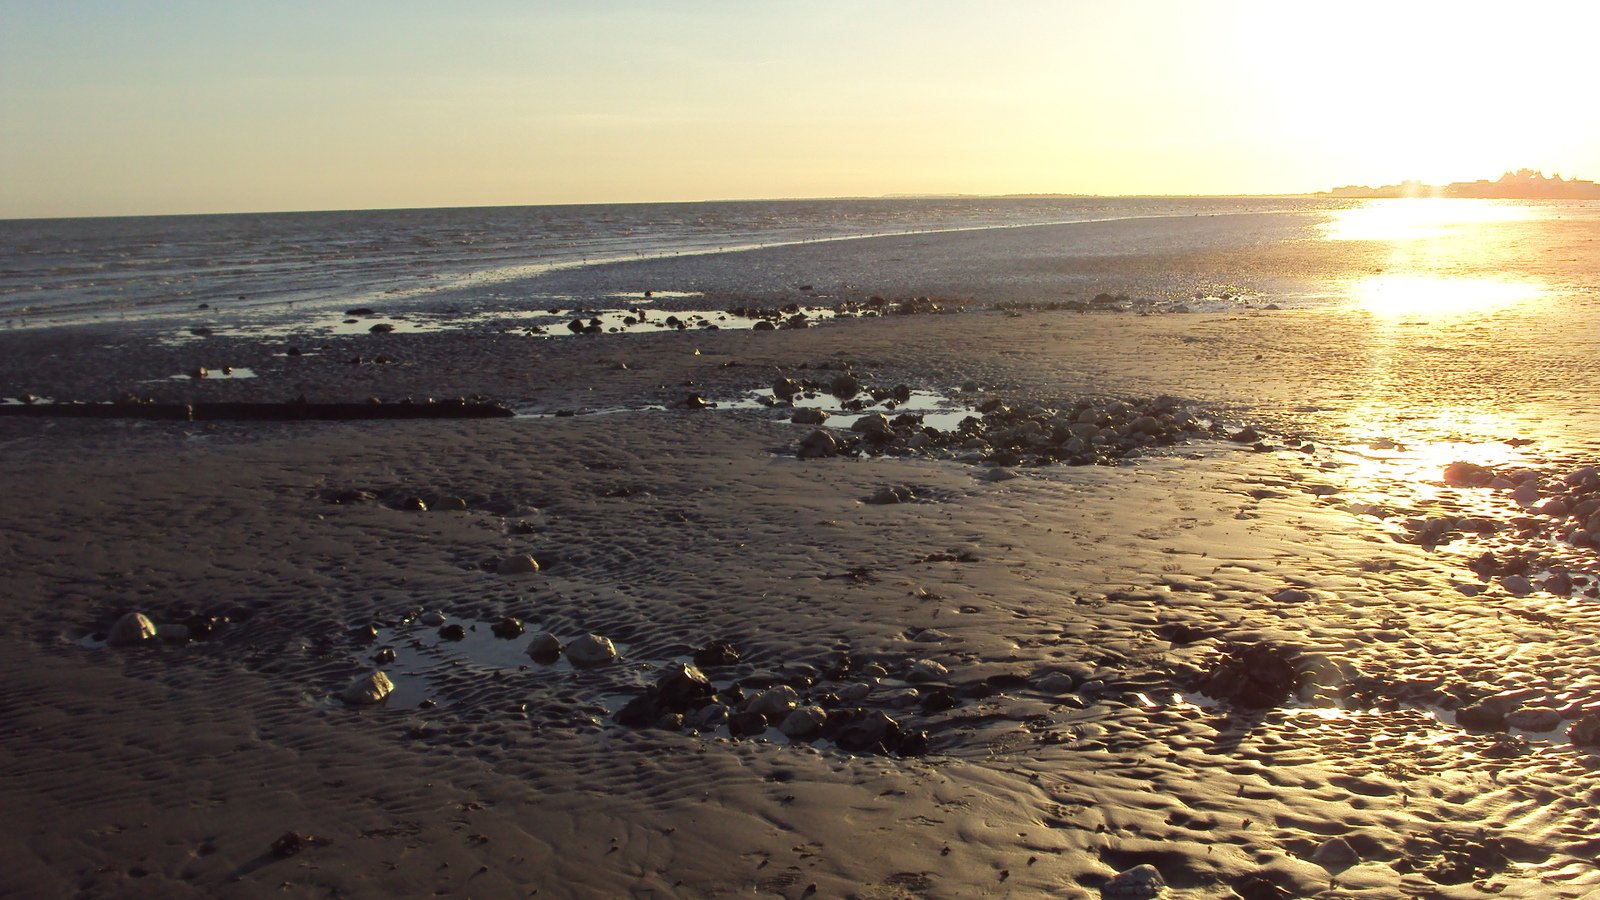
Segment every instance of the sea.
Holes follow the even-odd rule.
[[[1122,220],[1279,213],[1302,216],[1351,207],[1357,201],[1296,198],[1095,198],[1055,197],[901,198],[569,205],[56,219],[0,220],[0,322],[11,328],[176,317],[201,308],[238,314],[367,305],[380,301],[391,309],[442,297],[506,296],[507,287],[548,272],[614,262],[880,236]]]

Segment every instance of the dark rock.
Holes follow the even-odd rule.
[[[1229,701],[1241,707],[1263,709],[1278,705],[1300,688],[1303,676],[1291,659],[1289,649],[1264,641],[1249,646],[1232,646],[1200,687],[1202,692],[1214,698]]]
[[[900,724],[893,718],[880,711],[870,711],[858,708],[839,712],[830,717],[823,735],[833,741],[839,748],[849,752],[864,752],[887,753],[899,746],[903,735]]]
[[[442,639],[452,641],[460,641],[465,639],[466,635],[465,629],[459,624],[451,623],[453,624],[447,624],[439,628],[439,635]]]
[[[526,630],[523,621],[514,617],[506,617],[495,623],[492,627],[492,632],[497,638],[510,639],[521,636]]]
[[[726,642],[714,642],[696,650],[693,655],[694,662],[696,666],[707,668],[720,667],[733,665],[739,662],[740,656],[736,649]]]
[[[798,457],[802,459],[824,458],[835,456],[839,453],[839,441],[831,434],[821,429],[814,431],[800,442],[797,452]]]
[[[862,389],[861,382],[853,375],[848,373],[839,376],[832,381],[829,386],[829,392],[834,396],[842,400],[847,400],[857,395]]]
[[[773,395],[783,400],[788,400],[802,392],[803,388],[801,384],[792,378],[780,378],[773,383]]]
[[[1261,440],[1261,436],[1257,430],[1251,426],[1246,426],[1228,437],[1232,442],[1247,444],[1253,444]]]
[[[381,334],[393,332],[396,327],[390,323],[376,323],[369,328],[369,332],[373,334]]]
[[[731,716],[728,723],[731,734],[736,737],[758,736],[764,733],[768,726],[768,721],[766,716],[758,712],[744,711]]]
[[[383,665],[394,662],[397,657],[396,649],[391,646],[385,646],[378,649],[374,654],[372,658],[374,664]]]
[[[1591,710],[1575,721],[1568,731],[1568,736],[1574,745],[1582,747],[1600,747],[1600,712]]]
[[[1469,462],[1457,461],[1446,466],[1443,473],[1444,480],[1448,485],[1460,487],[1480,487],[1487,486],[1494,478],[1494,472],[1487,467]]]
[[[357,626],[351,629],[349,633],[351,640],[360,643],[368,643],[376,639],[379,633],[379,629],[374,625],[369,623]]]
[[[715,687],[696,666],[677,664],[670,667],[653,687],[663,709],[675,712],[683,712],[698,708],[710,702],[716,692]]]

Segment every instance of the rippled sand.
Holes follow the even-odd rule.
[[[528,288],[609,294],[625,281],[706,294],[660,305],[798,300],[798,282],[823,295],[940,295],[965,312],[842,320],[798,330],[673,332],[538,340],[477,326],[437,333],[214,337],[176,344],[89,330],[0,335],[0,394],[106,399],[129,390],[166,399],[361,399],[485,394],[529,412],[607,410],[607,414],[454,422],[195,424],[2,419],[6,591],[0,857],[8,884],[29,895],[509,895],[1087,896],[1136,863],[1153,863],[1176,896],[1530,896],[1583,896],[1600,878],[1593,865],[1594,755],[1563,735],[1469,731],[1454,711],[1499,692],[1574,719],[1600,699],[1594,668],[1600,600],[1584,592],[1596,558],[1516,523],[1543,521],[1501,489],[1447,485],[1443,467],[1459,459],[1554,479],[1600,459],[1597,280],[1585,257],[1551,259],[1594,240],[1588,220],[1477,223],[1478,254],[1447,242],[1424,261],[1419,238],[1332,241],[1315,221],[1267,227],[1248,242],[1157,251],[1126,224],[1098,226],[1094,257],[1063,251],[1070,228],[901,238],[589,270]],[[1229,427],[1254,425],[1267,450],[1218,437],[1112,467],[1024,467],[996,482],[982,463],[937,457],[796,460],[792,448],[809,431],[764,408],[668,409],[692,391],[729,407],[780,377],[822,373],[1049,407],[1079,397],[1188,397]],[[670,664],[710,641],[730,642],[743,658],[719,680],[803,682],[817,695],[884,669],[870,701],[929,734],[929,753],[911,758],[614,724],[610,714]],[[1229,645],[1274,640],[1316,669],[1325,689],[1265,710],[1234,708],[1195,691]],[[517,659],[481,636],[453,645],[399,623],[414,608],[481,630],[508,615],[567,639],[597,631],[622,647],[620,663],[590,670]],[[357,711],[332,700],[373,653],[349,629],[375,620],[409,653],[395,703]],[[1109,293],[1154,294],[1244,294],[1227,312],[1150,315],[1014,309]],[[210,641],[107,649],[93,639],[130,608],[167,623],[190,611],[231,617]],[[1467,565],[1479,552],[1547,552],[1580,576],[1573,596],[1511,590]],[[1379,309],[1357,285],[1373,274],[1538,287],[1452,305],[1448,285],[1428,304]],[[1477,516],[1508,528],[1433,546],[1414,542],[1418,520]],[[252,379],[173,381],[171,373],[225,364],[252,370]],[[539,575],[496,575],[496,561],[517,552],[539,559]],[[283,858],[268,848],[288,830],[325,839]],[[949,669],[934,685],[902,681],[920,658]],[[917,503],[865,503],[886,484],[911,487]],[[936,710],[922,699],[942,687],[955,704]]]

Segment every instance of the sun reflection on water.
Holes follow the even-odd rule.
[[[1543,297],[1549,292],[1543,285],[1530,282],[1503,281],[1491,278],[1454,277],[1414,274],[1385,274],[1358,279],[1347,285],[1347,294],[1356,307],[1375,316],[1386,318],[1413,318],[1419,316],[1469,316]]]
[[[1507,201],[1464,199],[1412,198],[1376,200],[1335,212],[1320,226],[1324,240],[1370,243],[1376,255],[1371,273],[1344,281],[1342,290],[1353,307],[1382,319],[1473,316],[1545,297],[1550,291],[1545,284],[1506,274],[1527,255],[1519,225],[1548,215],[1546,208]]]
[[[1362,205],[1335,211],[1322,228],[1325,239],[1340,241],[1407,241],[1469,236],[1487,225],[1528,220],[1542,214],[1541,208],[1503,201],[1451,198],[1404,198],[1371,200]]]

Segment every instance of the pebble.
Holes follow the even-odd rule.
[[[811,407],[804,407],[796,410],[792,418],[792,423],[807,425],[821,425],[829,418],[829,414],[824,410]]]
[[[393,691],[394,685],[387,675],[380,670],[359,676],[349,683],[340,694],[340,700],[349,705],[371,705],[381,702]]]
[[[822,730],[827,720],[827,713],[820,706],[804,706],[796,709],[782,719],[779,729],[783,734],[792,739],[804,739],[814,736]]]
[[[439,626],[444,624],[448,619],[441,611],[433,610],[422,614],[418,619],[422,624],[432,626]]]
[[[589,634],[575,640],[565,648],[567,658],[574,666],[587,667],[602,665],[613,661],[617,654],[614,644],[609,638],[593,634]]]
[[[949,669],[942,664],[934,660],[926,659],[921,659],[910,662],[906,676],[908,681],[931,681],[943,679],[949,675]]]
[[[533,557],[526,555],[514,555],[502,559],[497,566],[497,572],[502,575],[511,575],[532,574],[540,572],[540,565]]]
[[[798,447],[797,456],[801,459],[807,459],[831,457],[837,455],[839,450],[839,441],[831,434],[821,429],[814,431],[801,441]]]
[[[535,637],[528,646],[526,654],[537,661],[552,662],[559,656],[563,648],[559,639],[550,632],[543,632]]]
[[[137,612],[129,612],[117,620],[113,625],[107,635],[107,644],[111,646],[128,646],[137,644],[155,637],[158,633],[155,624],[147,616]]]
[[[756,694],[745,704],[744,711],[761,714],[769,720],[774,720],[786,715],[798,706],[799,696],[794,689],[786,685],[779,685]]]
[[[1140,864],[1117,874],[1106,883],[1102,890],[1102,897],[1120,900],[1145,900],[1159,896],[1167,886],[1159,871],[1152,864]]]

